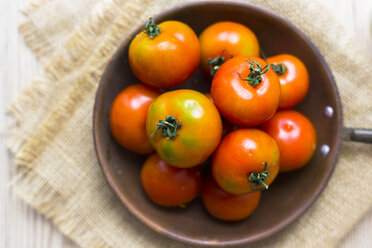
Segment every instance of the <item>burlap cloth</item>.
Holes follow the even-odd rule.
[[[188,246],[157,234],[136,219],[118,200],[106,182],[98,165],[93,146],[92,131],[92,113],[95,94],[102,73],[109,59],[128,34],[150,16],[183,0],[78,0],[39,0],[33,2],[23,9],[27,19],[19,28],[29,47],[33,50],[45,67],[46,75],[41,79],[33,81],[10,108],[10,112],[17,122],[16,134],[9,138],[9,147],[15,153],[16,179],[16,190],[21,198],[52,220],[64,234],[83,247],[184,247]],[[372,146],[353,143],[343,143],[339,161],[327,187],[320,197],[302,217],[278,234],[255,245],[257,247],[335,247],[342,238],[372,206]],[[272,10],[287,18],[308,35],[320,50],[331,68],[341,94],[344,113],[345,126],[372,127],[372,59],[359,49],[340,25],[336,23],[322,5],[313,0],[251,0],[256,3]]]

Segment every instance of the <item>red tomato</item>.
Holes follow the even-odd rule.
[[[209,76],[213,76],[216,70],[226,61],[233,57],[240,55],[247,55],[260,56],[260,50],[258,41],[254,33],[247,27],[241,24],[233,22],[226,21],[216,23],[206,28],[199,37],[201,52],[201,68],[204,73]]]
[[[304,99],[308,91],[309,85],[309,77],[308,72],[305,66],[301,60],[296,57],[292,55],[286,54],[280,54],[266,59],[269,64],[273,64],[272,66],[279,78],[281,87],[281,93],[279,105],[279,109],[286,109],[294,106]]]
[[[261,195],[260,191],[249,193],[241,195],[234,195],[227,192],[221,189],[217,184],[211,175],[209,175],[203,185],[202,193],[202,197],[203,203],[207,211],[213,216],[219,219],[223,220],[232,221],[236,221],[241,220],[251,215],[258,205],[260,200]]]
[[[198,39],[193,30],[187,25],[178,21],[165,21],[156,26],[150,17],[150,21],[146,25],[145,30],[139,33],[132,41],[129,48],[129,58],[130,66],[134,74],[144,83],[160,88],[168,88],[182,83],[188,79],[195,71],[199,65],[200,55],[200,47]]]
[[[219,110],[223,117],[236,124],[245,127],[252,127],[258,125],[271,118],[276,111],[279,103],[280,93],[280,84],[278,78],[275,73],[271,68],[267,69],[267,65],[265,61],[257,57],[247,56],[243,55],[231,59],[222,65],[214,77],[212,82],[211,93],[215,104]]]
[[[279,150],[275,141],[263,131],[256,129],[238,129],[225,136],[216,150],[212,159],[212,172],[215,180],[222,189],[230,193],[238,195],[268,188],[277,175],[279,170]]]
[[[146,135],[146,117],[150,106],[155,98],[160,95],[160,91],[147,85],[140,84],[136,84],[128,87],[121,92],[115,99],[111,107],[110,114],[110,126],[112,134],[116,141],[123,146],[132,151],[140,154],[149,153],[153,151],[151,144]]]
[[[200,166],[186,169],[173,167],[161,159],[157,154],[152,154],[145,162],[141,172],[141,183],[146,193],[154,203],[163,206],[171,207],[172,206],[177,206],[184,207],[184,205],[194,199],[198,194],[201,188],[202,180],[202,171]]]
[[[163,160],[174,166],[184,168],[195,166],[204,162],[213,152],[218,145],[222,134],[222,124],[220,115],[214,104],[203,94],[193,90],[187,90],[185,89],[166,92],[158,97],[151,106],[147,116],[146,127],[147,134],[153,146]]]
[[[305,116],[294,110],[278,111],[272,118],[261,126],[261,129],[268,133],[277,143],[280,151],[280,171],[288,171],[297,169],[302,167],[310,160],[314,153],[316,146],[316,132],[311,122]]]

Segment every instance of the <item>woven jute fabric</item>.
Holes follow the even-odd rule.
[[[139,221],[122,205],[106,182],[99,167],[94,150],[92,134],[92,113],[96,89],[105,67],[113,54],[125,38],[139,25],[144,23],[148,17],[184,1],[176,0],[63,0],[36,0],[23,9],[26,19],[19,28],[26,42],[43,64],[46,72],[44,77],[33,81],[10,107],[10,113],[16,121],[15,134],[9,138],[9,147],[14,154],[17,177],[15,187],[19,196],[54,222],[62,232],[82,247],[185,247],[189,246],[162,236],[151,230]],[[372,146],[354,143],[343,143],[337,166],[325,190],[305,214],[278,234],[254,245],[255,247],[334,247],[363,216],[372,207]],[[372,127],[372,77],[371,58],[361,51],[345,31],[331,16],[320,3],[313,0],[251,0],[251,2],[272,10],[290,20],[310,38],[324,56],[334,75],[342,100],[345,126]]]

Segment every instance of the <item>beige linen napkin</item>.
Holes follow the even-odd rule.
[[[15,156],[15,164],[18,177],[16,188],[19,196],[54,222],[64,234],[83,247],[188,247],[183,244],[159,235],[137,220],[118,200],[106,182],[98,165],[93,146],[92,129],[92,113],[95,94],[102,73],[111,56],[130,32],[150,16],[183,1],[179,0],[63,0],[39,0],[33,2],[23,10],[28,19],[19,28],[29,46],[39,57],[45,68],[46,76],[31,83],[30,87],[23,91],[11,107],[10,112],[17,122],[16,135],[10,136],[9,145]],[[372,158],[372,146],[352,143],[343,143],[339,161],[326,189],[305,214],[283,231],[255,245],[254,247],[334,247],[353,226],[372,207],[372,168],[369,164]],[[360,50],[345,32],[330,16],[323,6],[314,0],[252,0],[252,2],[273,10],[288,19],[309,36],[324,56],[334,75],[342,98],[344,121],[345,126],[372,127],[372,78],[371,59]]]

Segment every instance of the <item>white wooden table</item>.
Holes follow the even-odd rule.
[[[36,212],[15,195],[14,191],[9,185],[13,177],[12,159],[5,146],[5,136],[3,131],[5,126],[10,124],[10,120],[5,117],[8,104],[14,100],[19,92],[28,84],[35,75],[42,75],[42,70],[35,57],[25,45],[22,38],[19,34],[17,27],[23,18],[18,9],[30,0],[0,0],[0,126],[0,248],[46,248],[77,247],[65,237],[54,227],[52,223]],[[372,56],[372,0],[321,0],[330,11],[354,36],[367,53]],[[351,232],[343,241],[339,248],[347,248],[351,247],[366,248],[372,247],[372,210]]]

